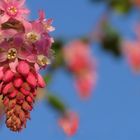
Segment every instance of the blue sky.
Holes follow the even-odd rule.
[[[55,73],[54,78],[52,84],[49,88],[51,91],[56,92],[59,96],[63,98],[68,105],[74,110],[78,112],[80,116],[80,127],[78,132],[75,136],[71,138],[67,138],[57,126],[56,114],[42,102],[36,104],[34,109],[31,114],[31,121],[28,121],[27,128],[20,133],[16,133],[10,132],[4,125],[0,131],[0,139],[9,140],[47,140],[65,140],[69,139],[74,140],[131,140],[140,140],[140,85],[139,87],[140,80],[140,76],[133,74],[125,60],[116,60],[110,55],[101,52],[99,46],[95,45],[92,50],[97,59],[98,67],[98,83],[91,99],[87,102],[81,102],[76,93],[73,87],[73,79],[68,75],[61,69]],[[35,19],[37,16],[37,11],[40,9],[44,9],[48,17],[53,17],[56,30],[53,34],[55,37],[64,38],[68,40],[87,34],[96,25],[97,21],[102,13],[104,9],[104,5],[99,6],[95,5],[90,5],[87,0],[39,0],[37,1],[31,0],[26,2],[31,11],[31,19]],[[135,9],[127,17],[116,15],[113,13],[111,13],[112,17],[110,22],[114,25],[114,27],[119,29],[124,38],[134,37],[132,30],[132,28],[139,16],[139,15],[135,13]]]

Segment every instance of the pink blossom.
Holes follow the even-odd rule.
[[[31,58],[32,54],[32,47],[27,45],[27,44],[24,43],[22,38],[19,37],[21,36],[14,36],[14,39],[10,41],[5,41],[0,44],[1,45],[0,58],[0,62],[3,62],[9,60],[15,60],[17,58],[30,61],[34,61],[33,60],[32,56]]]
[[[37,48],[36,49],[33,53],[37,58],[37,55],[44,55],[45,57],[49,57],[49,51],[53,42],[52,43],[52,38],[50,36],[44,29],[42,25],[42,23],[34,21],[33,23],[32,21],[30,28],[26,29],[25,36],[25,43],[26,41],[29,45],[33,45]]]
[[[11,29],[7,30],[0,30],[0,43],[2,43],[5,39],[8,40],[13,37],[13,36],[17,34],[17,31],[13,30],[14,29]]]
[[[29,12],[29,10],[24,7],[23,6],[25,2],[25,0],[1,0],[0,3],[0,10],[4,11],[3,12],[3,14],[1,16],[1,22],[3,23],[10,19],[11,18],[17,19],[17,20],[21,21],[25,21],[25,14],[26,16]]]
[[[55,28],[51,25],[53,21],[53,19],[46,19],[45,16],[45,12],[42,10],[40,10],[39,13],[39,20],[38,18],[37,22],[41,23],[43,27],[46,32],[51,32],[55,30]]]
[[[96,76],[95,63],[94,59],[91,55],[90,49],[88,44],[85,43],[79,40],[75,40],[77,41],[72,41],[72,42],[65,46],[64,51],[64,57],[66,64],[71,72],[74,74],[75,80],[76,89],[77,89],[79,93],[82,98],[86,98],[89,97],[92,91],[93,87],[95,87],[96,80]]]
[[[78,115],[74,112],[70,112],[65,116],[63,117],[58,120],[59,125],[63,130],[65,134],[69,136],[73,136],[77,131],[79,124],[79,119]]]

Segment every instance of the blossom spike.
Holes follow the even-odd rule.
[[[29,10],[24,6],[25,0],[0,0],[0,9],[3,13],[1,14],[0,23],[1,28],[0,33],[1,38],[0,39],[0,50],[1,48],[0,55],[0,93],[2,97],[5,110],[6,119],[5,121],[6,125],[10,130],[15,132],[19,132],[26,127],[26,123],[29,118],[30,120],[30,112],[33,108],[33,104],[37,95],[37,88],[45,88],[45,83],[42,76],[38,73],[40,69],[48,65],[48,61],[50,57],[50,51],[52,43],[52,38],[49,34],[49,30],[52,26],[51,25],[51,21],[45,19],[45,13],[40,11],[40,15],[39,13],[40,18],[34,21],[28,21],[25,15],[29,14]]]

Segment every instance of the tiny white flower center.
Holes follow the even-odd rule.
[[[42,66],[43,66],[47,65],[51,63],[49,59],[45,56],[43,55],[38,55],[37,58],[37,63]]]
[[[28,41],[34,43],[40,39],[40,35],[34,32],[30,32],[26,34],[26,37]]]
[[[15,6],[11,6],[7,8],[7,12],[10,16],[14,16],[17,15],[18,11],[18,10]]]
[[[17,50],[14,48],[10,48],[8,51],[7,57],[9,60],[14,59],[17,57]]]

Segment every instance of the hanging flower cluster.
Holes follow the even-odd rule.
[[[95,62],[94,58],[92,57],[90,49],[89,44],[86,43],[79,40],[76,40],[71,42],[64,47],[64,57],[66,64],[71,72],[74,74],[75,80],[75,85],[79,93],[81,98],[88,98],[90,95],[92,90],[95,86],[97,77],[96,73]]]
[[[66,136],[73,136],[77,131],[79,124],[79,115],[78,117],[77,113],[73,112],[68,112],[65,116],[61,117],[58,121],[59,126],[63,129],[64,133],[68,135]]]
[[[39,70],[46,67],[50,62],[52,54],[51,46],[53,42],[53,38],[49,36],[49,32],[53,31],[55,29],[51,26],[52,22],[52,19],[46,19],[43,11],[39,11],[39,18],[34,21],[28,21],[27,16],[30,11],[24,7],[25,0],[0,0],[0,22],[1,26],[0,33],[0,92],[3,98],[3,103],[5,107],[6,120],[6,124],[9,129],[13,131],[21,131],[26,125],[27,119],[30,119],[30,112],[33,108],[33,104],[35,100],[36,95],[37,95],[36,91],[38,87],[43,88],[45,87],[45,83],[42,76],[39,74]]]

